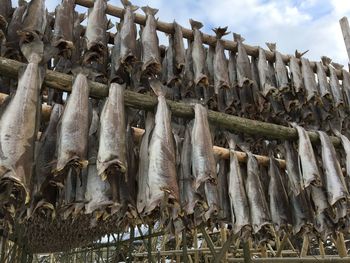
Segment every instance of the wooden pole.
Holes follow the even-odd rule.
[[[279,245],[276,253],[276,257],[280,257],[283,249],[286,243],[287,243],[288,235],[289,234],[285,233],[282,240]]]
[[[303,242],[301,251],[301,255],[299,256],[304,257],[307,255],[307,254],[309,246],[309,236],[308,234],[304,234],[303,238]]]
[[[250,251],[249,242],[243,242],[243,249],[244,263],[251,263],[252,261]]]
[[[318,240],[319,244],[320,254],[321,258],[325,258],[325,250],[323,242],[320,238]]]
[[[350,257],[344,258],[334,257],[324,258],[324,259],[317,257],[312,257],[308,258],[257,258],[251,259],[251,261],[249,262],[255,263],[253,262],[266,263],[348,263],[350,259]],[[230,262],[245,263],[245,259],[239,258],[230,258],[228,261]]]
[[[349,60],[350,63],[350,28],[349,23],[347,17],[342,17],[339,22],[340,24],[343,36],[346,48]]]
[[[336,233],[337,236],[336,241],[336,245],[338,252],[339,256],[342,258],[347,256],[347,250],[343,233],[339,232]]]
[[[174,27],[173,23],[168,23],[157,20],[157,30],[169,34],[174,34]],[[122,18],[124,15],[124,9],[122,8],[107,4],[107,8],[106,13],[112,16]],[[217,40],[215,36],[202,33],[202,42],[211,46],[215,46]],[[258,57],[259,52],[259,48],[256,46],[252,46],[244,44],[243,45],[246,50],[247,54],[254,57]],[[222,43],[225,49],[235,51],[237,50],[237,42],[232,41],[228,40],[222,40]],[[93,7],[94,0],[76,0],[75,3],[88,8]],[[181,27],[184,38],[193,40],[193,30]],[[146,17],[143,15],[136,13],[134,21],[138,24],[145,25]],[[267,60],[274,63],[275,57],[275,53],[268,50],[264,50]],[[291,55],[282,55],[282,58],[285,63],[289,62]],[[311,65],[315,73],[316,71],[316,63],[311,61]],[[337,76],[342,79],[342,73],[340,70],[336,70]],[[325,71],[329,74],[328,67],[324,67]]]
[[[197,250],[194,255],[194,263],[199,263],[199,259],[198,246],[198,234],[197,229],[196,227],[193,231],[193,238],[194,248],[197,249]]]
[[[251,135],[257,135],[269,139],[294,140],[298,140],[298,135],[296,129],[280,125],[263,122],[244,118],[210,110],[208,110],[208,118],[211,123],[219,128],[238,133],[243,133]],[[139,109],[150,110],[154,110],[157,103],[157,98],[151,96],[138,93],[129,90],[125,90],[125,104],[128,106]],[[47,70],[45,75],[44,84],[51,88],[66,91],[71,91],[73,76],[61,73],[55,71]],[[194,117],[194,113],[193,106],[185,103],[166,100],[173,115],[176,116],[190,119]],[[5,74],[9,77],[17,78],[18,70],[26,64],[16,61],[1,57],[0,58],[0,73]],[[102,98],[108,96],[108,89],[107,85],[90,81],[89,84],[90,92],[90,96],[96,98]],[[312,143],[319,143],[319,138],[317,132],[309,131],[308,134]],[[340,139],[331,135],[330,139],[335,146],[340,146]]]

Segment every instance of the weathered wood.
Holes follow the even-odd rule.
[[[319,244],[320,254],[321,258],[325,258],[325,254],[326,256],[325,251],[325,250],[323,242],[320,237],[318,240]]]
[[[309,236],[306,232],[306,234],[304,234],[303,238],[303,242],[301,251],[300,255],[301,257],[305,257],[307,254],[309,246]]]
[[[216,256],[215,246],[214,246],[213,242],[210,237],[206,231],[205,227],[203,226],[201,226],[199,227],[208,246],[211,252],[214,257]]]
[[[251,257],[249,244],[248,242],[244,242],[243,245],[243,251],[244,263],[250,263],[252,262],[252,258]]]
[[[214,258],[212,262],[214,263],[227,262],[227,252],[229,249],[231,244],[235,238],[235,237],[232,233],[227,240],[226,239],[224,243],[222,243],[222,247],[221,249]]]
[[[280,257],[283,249],[284,249],[284,247],[287,242],[288,236],[290,236],[286,233],[285,233],[281,242],[280,243],[276,253],[276,257]]]
[[[349,60],[350,63],[350,28],[349,23],[347,17],[342,17],[339,22],[340,24],[343,36],[346,48]]]
[[[252,263],[256,262],[263,263],[347,263],[350,261],[350,257],[345,258],[333,257],[325,258],[315,257],[311,257],[309,258],[257,258],[251,259]],[[238,258],[231,258],[227,261],[230,262],[245,262],[244,259]]]
[[[196,227],[193,231],[193,245],[194,249],[198,250],[194,253],[194,263],[199,263],[199,258],[198,247],[199,249],[198,244],[198,233]]]
[[[233,132],[259,136],[269,139],[296,140],[298,137],[296,129],[280,125],[263,122],[244,118],[210,110],[208,110],[208,118],[211,123],[219,128]],[[151,96],[138,93],[129,90],[125,90],[125,104],[128,106],[139,109],[150,110],[154,110],[157,104],[157,98]],[[61,73],[55,71],[47,70],[44,81],[44,84],[51,88],[70,92],[73,80],[73,76]],[[0,71],[1,75],[5,74],[16,78],[19,70],[25,64],[17,61],[1,57],[0,58]],[[186,118],[194,118],[194,113],[193,106],[183,103],[171,101],[167,101],[172,113],[175,116]],[[102,98],[108,96],[108,86],[97,82],[89,81],[90,92],[90,96],[96,98]],[[308,133],[311,141],[314,143],[319,143],[318,133],[309,131]],[[331,136],[332,143],[336,146],[340,146],[340,142],[339,138]]]
[[[343,233],[339,232],[337,232],[336,245],[338,252],[339,256],[342,258],[347,256],[347,250],[344,237]]]
[[[157,20],[157,30],[169,34],[174,34],[174,27],[173,23],[168,23]],[[122,18],[124,14],[124,9],[116,6],[111,5],[107,5],[106,13],[110,15],[115,17]],[[203,33],[202,34],[202,39],[203,43],[208,45],[215,46],[217,40],[215,36]],[[252,46],[244,44],[243,45],[246,50],[247,54],[254,57],[258,57],[259,50],[257,46]],[[237,42],[228,40],[222,40],[221,44],[222,43],[225,49],[230,50],[237,51]],[[77,4],[88,8],[93,7],[94,0],[75,0],[76,5]],[[193,40],[193,30],[181,27],[184,38]],[[136,13],[134,22],[141,25],[145,25],[146,19],[144,15]],[[264,50],[266,55],[266,60],[273,62],[275,59],[275,53],[268,50]],[[282,55],[282,58],[285,63],[288,63],[290,59],[290,55]],[[312,69],[316,72],[316,62],[311,62]],[[336,71],[338,77],[342,80],[342,72],[339,70]],[[324,68],[328,75],[329,71],[327,67]]]

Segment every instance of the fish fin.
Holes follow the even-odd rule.
[[[297,50],[295,52],[295,57],[300,59],[302,56],[306,54],[309,50],[307,50],[301,53]]]
[[[21,51],[22,53],[26,58],[29,63],[35,63],[39,64],[41,62],[44,55],[44,45],[42,41],[36,40],[35,41],[28,43],[23,43],[21,47]]]
[[[109,19],[107,22],[107,30],[109,30],[113,28],[114,27],[114,23]]]
[[[201,29],[203,26],[204,25],[200,22],[192,19],[189,20],[192,30],[197,29]]]
[[[161,81],[157,80],[158,79],[154,79],[150,81],[150,85],[152,89],[157,96],[165,96],[166,94],[166,90],[164,86],[162,85]]]
[[[159,10],[154,8],[152,8],[147,5],[148,6],[145,6],[141,7],[142,11],[147,15],[152,15],[152,16],[156,15]]]
[[[23,6],[29,4],[24,0],[18,0],[18,6]]]
[[[243,43],[245,39],[239,34],[235,33],[233,33],[234,41],[239,43]]]
[[[323,64],[323,65],[328,66],[330,63],[331,65],[332,59],[326,56],[322,56],[321,59],[321,60]]]
[[[129,7],[131,8],[132,12],[136,11],[139,7],[134,5],[128,0],[121,0],[121,2],[124,7],[124,8]]]
[[[276,43],[271,43],[267,42],[265,43],[267,47],[268,47],[271,52],[275,52],[276,50]]]
[[[228,27],[227,26],[222,28],[220,27],[218,27],[213,29],[211,29],[215,32],[216,36],[217,39],[221,39],[224,36],[229,34],[231,32],[227,32]]]

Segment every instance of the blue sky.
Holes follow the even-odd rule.
[[[319,61],[321,56],[326,55],[330,57],[336,62],[347,64],[348,59],[339,24],[339,19],[346,15],[350,20],[350,0],[344,0],[231,0],[182,0],[171,1],[166,0],[133,0],[133,4],[140,6],[148,5],[159,9],[158,16],[160,20],[170,22],[174,20],[186,27],[190,27],[188,22],[189,18],[201,21],[204,25],[203,32],[212,33],[211,28],[219,26],[227,26],[231,32],[240,33],[246,40],[246,44],[265,47],[265,42],[276,42],[278,50],[285,54],[293,54],[296,48],[301,51],[310,50],[306,57]],[[51,12],[60,1],[55,0],[46,0],[47,7]],[[120,0],[110,0],[109,4],[121,6]],[[166,44],[166,37],[160,32],[159,37],[164,44]],[[231,33],[225,38],[232,39]],[[86,8],[78,8],[82,11]]]

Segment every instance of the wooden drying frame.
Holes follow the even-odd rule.
[[[167,34],[174,34],[174,27],[173,23],[168,23],[157,20],[157,30],[163,32]],[[106,13],[109,15],[120,18],[123,18],[124,12],[124,8],[117,7],[109,4],[108,3]],[[203,43],[211,46],[215,46],[217,41],[216,37],[208,34],[202,33],[202,39]],[[259,47],[255,46],[251,46],[246,44],[242,44],[246,50],[247,54],[254,57],[258,57],[259,51]],[[237,51],[237,42],[228,40],[222,40],[224,48],[228,50]],[[75,0],[75,4],[89,8],[93,7],[94,0]],[[182,30],[183,36],[184,38],[192,40],[193,38],[193,31],[184,27],[180,26]],[[145,25],[146,20],[146,16],[136,13],[135,14],[135,23],[142,25]],[[264,49],[267,61],[275,62],[275,53]],[[290,60],[291,55],[282,55],[283,61],[287,64]],[[341,70],[335,69],[338,78],[341,79],[343,78]],[[314,72],[316,73],[316,62],[309,61]],[[327,75],[329,75],[329,71],[328,67],[324,66],[324,69]],[[301,64],[300,60],[298,59],[299,63]]]
[[[273,140],[290,140],[294,141],[298,139],[298,134],[295,128],[259,121],[249,119],[227,114],[210,110],[208,110],[208,118],[211,124],[219,128],[227,130],[234,133],[242,133],[254,136],[258,136]],[[157,104],[157,98],[148,95],[142,94],[128,90],[125,90],[125,104],[129,107],[146,110],[154,110]],[[73,76],[55,71],[47,70],[44,80],[44,85],[50,88],[63,91],[70,92],[73,80]],[[0,73],[8,77],[17,78],[20,68],[27,64],[2,57],[0,57]],[[194,107],[185,103],[166,100],[173,115],[187,119],[194,119]],[[108,96],[108,86],[97,82],[89,81],[90,93],[90,97],[100,99]],[[319,137],[316,131],[307,131],[312,143],[319,143]],[[341,146],[340,138],[330,136],[331,142],[337,147]]]

